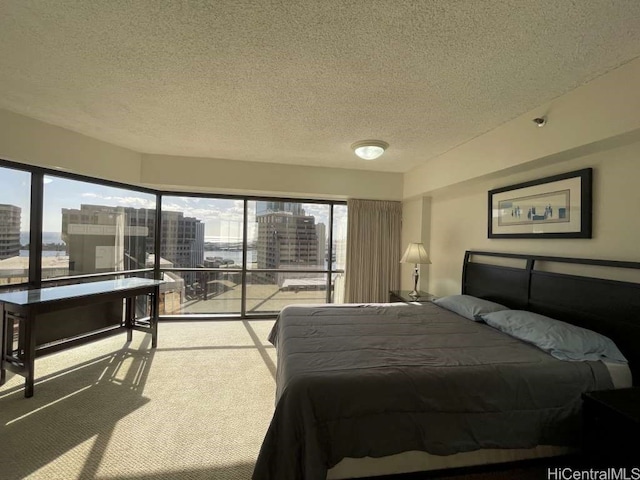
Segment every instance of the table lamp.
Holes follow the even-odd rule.
[[[418,298],[419,294],[417,288],[419,277],[419,273],[418,264],[432,264],[422,243],[410,243],[400,261],[402,263],[414,263],[414,269],[413,275],[414,279],[414,289],[408,295],[413,298]]]

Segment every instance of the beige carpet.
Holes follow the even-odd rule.
[[[273,412],[276,350],[265,340],[274,321],[237,321],[164,322],[159,325],[158,349],[150,350],[150,336],[135,331],[133,342],[127,346],[124,334],[37,359],[35,394],[30,400],[23,397],[24,379],[9,372],[7,383],[0,387],[0,478],[4,480],[25,479],[199,479],[246,480],[250,478],[254,463]]]

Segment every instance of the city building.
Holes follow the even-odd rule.
[[[155,254],[155,210],[151,209],[82,204],[79,209],[62,208],[62,238],[68,249],[71,274],[95,273],[108,271],[144,268],[148,254]],[[204,225],[200,220],[193,217],[185,217],[183,212],[166,211],[162,216],[161,256],[177,268],[196,268],[203,265],[204,258]]]
[[[132,226],[130,221],[131,213],[136,210],[132,208],[82,204],[79,209],[62,208],[62,240],[66,243],[69,260],[69,271],[71,275],[108,272],[144,268],[146,260],[146,240],[149,234],[149,229],[145,226]]]
[[[204,262],[204,241],[205,225],[198,219],[194,217],[185,217],[183,212],[171,211],[162,211],[161,228],[162,230],[160,252],[162,257],[168,260],[173,264],[175,268],[194,268],[201,267]],[[149,229],[155,220],[155,210],[145,209],[149,216],[142,218],[149,218]]]
[[[21,215],[21,208],[17,206],[6,204],[0,204],[0,260],[18,256],[21,248],[20,239]]]
[[[293,203],[274,201],[258,201],[256,207],[257,237],[256,248],[258,269],[279,269],[288,270],[307,269],[316,267],[323,262],[323,256],[319,256],[319,246],[318,235],[314,216],[307,216],[300,203]],[[306,273],[287,273],[265,272],[253,275],[255,279],[264,283],[275,283],[282,287],[285,279],[300,278],[306,278],[319,275]]]
[[[317,249],[317,265],[323,268],[328,266],[328,261],[327,254],[328,256],[327,245],[327,238],[326,225],[323,223],[316,223]]]

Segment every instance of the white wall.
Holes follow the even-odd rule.
[[[378,200],[401,200],[403,175],[399,173],[388,173],[356,170],[301,166],[255,162],[246,162],[216,159],[144,154],[142,158],[142,181],[150,187],[177,190],[211,191],[222,193],[260,194],[335,199],[343,199],[352,198]]]
[[[640,261],[640,216],[637,211],[640,207],[640,189],[637,184],[640,177],[640,141],[632,144],[584,156],[574,160],[496,179],[484,181],[460,191],[439,193],[433,197],[431,210],[433,234],[431,238],[430,247],[433,264],[430,266],[431,278],[428,291],[437,295],[460,293],[462,260],[465,250],[480,250],[636,261]],[[487,195],[491,189],[587,167],[594,168],[593,189],[593,239],[487,239]]]
[[[158,189],[219,193],[252,194],[274,196],[292,196],[325,199],[344,199],[353,198],[383,200],[401,200],[403,175],[399,173],[386,173],[344,169],[309,167],[201,158],[181,157],[143,154],[91,138],[75,132],[4,110],[0,110],[0,158],[7,160],[136,185],[142,185]]]
[[[409,243],[420,242],[430,238],[430,227],[431,197],[419,197],[417,198],[403,202],[403,215],[401,242],[402,254]],[[401,264],[401,290],[413,290],[414,285],[413,274],[414,264]],[[419,265],[419,275],[418,290],[428,291],[429,283],[429,277],[431,265]],[[424,246],[428,254],[430,247],[429,243],[425,243]]]
[[[640,261],[640,217],[633,211],[640,207],[640,114],[640,58],[521,116],[406,173],[404,179],[404,204],[407,210],[404,220],[403,236],[411,236],[415,222],[431,223],[431,235],[423,235],[422,240],[428,246],[433,264],[429,266],[429,292],[438,295],[460,293],[462,262],[465,250],[484,250]],[[586,167],[594,167],[593,216],[593,239],[487,239],[487,192],[493,189]],[[432,197],[431,205],[419,210],[414,203],[419,197]],[[548,124],[542,128],[535,127],[531,119],[544,115],[548,117]]]
[[[121,182],[136,184],[140,182],[141,155],[136,152],[104,142],[52,125],[4,110],[0,110],[0,158],[17,162],[34,165]]]

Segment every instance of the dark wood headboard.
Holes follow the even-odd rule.
[[[462,293],[494,301],[514,309],[528,310],[598,332],[612,339],[629,361],[634,385],[640,385],[640,283],[579,274],[559,273],[549,266],[586,266],[589,270],[618,271],[625,269],[640,270],[640,262],[630,262],[476,251],[466,251],[464,259],[462,282]]]

